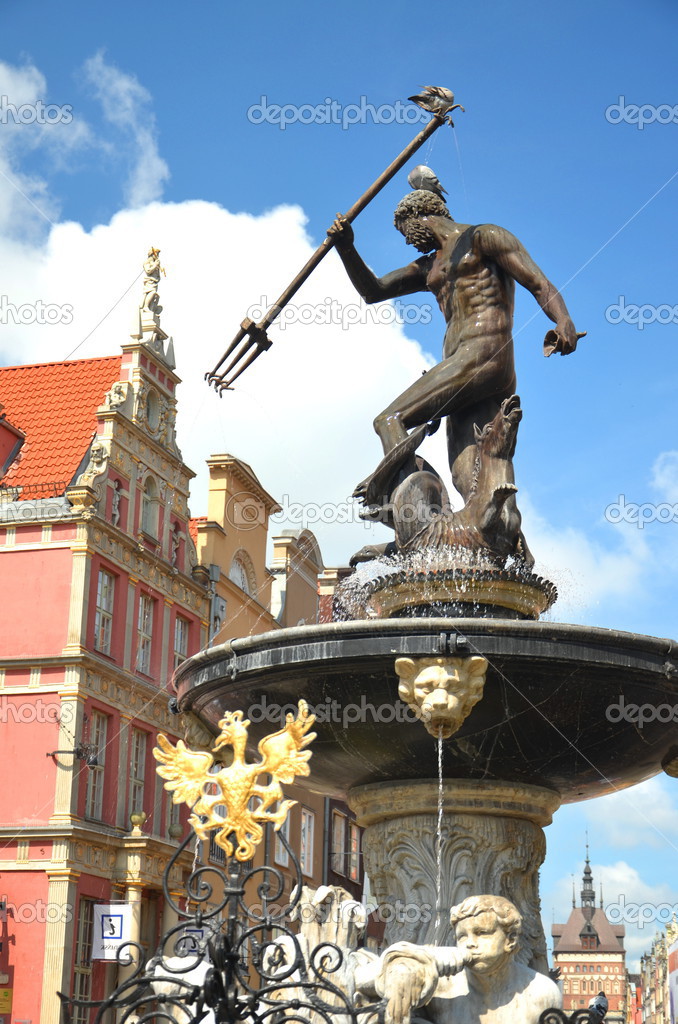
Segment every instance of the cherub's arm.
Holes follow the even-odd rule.
[[[557,351],[564,355],[575,351],[578,339],[586,333],[577,333],[562,296],[529,255],[518,239],[505,229],[491,224],[483,224],[476,228],[475,241],[483,255],[490,257],[516,281],[531,292],[546,314],[556,325],[555,331],[549,331],[545,340],[545,354],[549,355]]]
[[[386,950],[379,959],[360,964],[355,971],[355,988],[368,996],[377,996],[387,998],[385,1024],[409,1024],[411,1012],[427,1004],[435,992],[439,979],[459,972],[472,959],[467,952],[453,947],[422,946],[406,942],[398,942]]]
[[[339,215],[327,233],[335,242],[335,247],[344,265],[350,280],[365,302],[371,304],[405,295],[427,290],[426,280],[430,262],[429,257],[424,257],[379,278],[366,265],[354,247],[352,227],[345,219]]]

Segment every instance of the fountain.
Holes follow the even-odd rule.
[[[321,250],[335,246],[354,285],[368,303],[427,289],[435,293],[446,321],[443,360],[392,402],[374,421],[385,454],[377,467],[355,490],[367,517],[393,529],[393,541],[355,553],[355,573],[336,593],[334,622],[236,639],[201,652],[180,665],[174,680],[179,711],[195,714],[216,734],[242,710],[255,743],[266,735],[266,723],[295,709],[302,696],[315,716],[312,772],[304,783],[316,792],[348,801],[364,829],[365,866],[379,903],[423,908],[416,920],[389,918],[385,959],[355,968],[356,987],[369,994],[400,997],[414,1007],[431,1000],[432,1020],[446,1019],[444,978],[462,973],[469,960],[450,947],[481,918],[501,941],[507,997],[498,981],[493,1003],[533,1024],[558,993],[548,980],[545,941],[539,913],[538,871],[545,855],[544,828],[562,803],[590,799],[646,780],[663,769],[674,775],[678,749],[670,726],[655,720],[640,731],[630,721],[611,722],[605,711],[615,702],[678,703],[678,646],[671,640],[538,620],[556,598],[555,586],[532,572],[533,559],[521,528],[512,463],[521,411],[515,388],[511,332],[514,280],[530,290],[554,325],[543,342],[545,355],[573,353],[579,338],[562,298],[511,233],[492,225],[460,225],[451,219],[436,175],[420,166],[410,176],[411,191],[396,207],[395,225],[422,256],[402,269],[378,279],[357,254],[350,225],[359,205],[335,221]],[[454,511],[439,473],[416,453],[423,439],[445,422],[452,479],[465,505]],[[246,320],[233,345],[244,342],[225,374],[209,377],[221,389],[268,347],[268,316],[257,326]],[[447,90],[431,89],[415,99],[432,112],[433,130],[444,122],[454,99]],[[470,1024],[485,1010],[460,1002],[458,1019]],[[403,165],[395,161],[371,190],[372,195]],[[486,1019],[503,1024],[502,1009],[492,1009]],[[312,260],[285,295],[293,295]],[[391,1002],[385,1020],[399,1019]],[[518,1003],[519,989],[531,995]]]

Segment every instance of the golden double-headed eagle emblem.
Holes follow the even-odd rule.
[[[296,776],[308,776],[311,750],[304,750],[317,734],[308,732],[315,720],[304,700],[299,700],[297,715],[287,714],[284,728],[258,742],[259,763],[246,763],[246,751],[250,721],[243,718],[243,711],[227,712],[219,723],[220,733],[211,751],[191,751],[181,739],[175,747],[164,734],[158,734],[158,745],[152,752],[159,763],[158,774],[166,780],[164,788],[172,793],[173,804],[185,803],[192,807],[189,823],[199,838],[206,839],[210,830],[217,830],[213,840],[231,857],[234,852],[234,844],[228,836],[236,837],[235,858],[241,862],[250,859],[263,836],[263,825],[269,822],[279,831],[296,800],[284,799],[281,783],[291,784]],[[228,745],[233,750],[232,763],[215,772],[216,760],[213,755]],[[257,780],[264,772],[272,776],[269,785],[260,785]],[[217,806],[225,809],[225,815],[216,813]]]

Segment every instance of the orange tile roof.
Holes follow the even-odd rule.
[[[36,498],[62,494],[71,483],[91,441],[97,425],[95,413],[113,383],[120,379],[122,355],[108,357],[0,368],[0,399],[8,419],[27,435],[19,456],[0,482],[1,487],[21,487],[23,498]]]

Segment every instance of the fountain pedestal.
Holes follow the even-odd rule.
[[[547,851],[542,827],[549,824],[562,799],[558,793],[542,787],[507,783],[458,780],[443,782],[441,846],[442,912],[436,927],[438,780],[419,780],[377,783],[356,787],[349,792],[349,803],[365,830],[362,853],[382,919],[386,921],[385,938],[387,944],[400,940],[442,946],[454,944],[448,917],[450,907],[477,893],[495,893],[513,902],[524,918],[517,959],[536,970],[547,972],[546,945],[539,911],[538,872]]]

